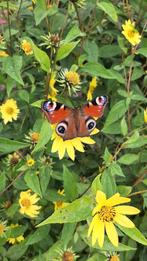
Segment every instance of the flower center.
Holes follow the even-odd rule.
[[[63,202],[64,201],[57,201],[56,203],[58,208],[62,208]]]
[[[21,201],[21,205],[24,207],[29,208],[31,205],[31,203],[29,199],[22,199]]]
[[[116,214],[114,208],[109,206],[103,206],[99,212],[98,212],[100,220],[104,222],[104,221],[109,222],[113,221],[114,218]]]
[[[14,111],[12,107],[7,107],[6,112],[11,115],[12,115]]]
[[[68,71],[70,72],[66,72],[65,75],[66,78],[71,84],[76,85],[80,84],[80,81],[79,76],[76,72]]]
[[[39,133],[35,132],[31,134],[31,136],[32,142],[37,143],[39,139],[39,135],[40,137]]]
[[[131,38],[133,38],[135,34],[135,30],[131,29],[129,30],[128,31],[128,36]]]
[[[1,236],[4,232],[5,226],[2,224],[0,224],[0,234]]]

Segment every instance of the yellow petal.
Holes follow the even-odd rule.
[[[115,227],[113,223],[111,222],[105,222],[106,232],[108,236],[109,239],[113,245],[117,247],[118,245],[118,235]]]
[[[63,141],[61,137],[59,136],[57,136],[54,140],[52,146],[51,152],[53,153],[58,151],[61,146],[63,145]]]
[[[118,214],[118,212],[114,218],[114,221],[120,225],[128,228],[133,228],[135,226],[133,222],[128,218],[125,216],[121,214]]]
[[[64,142],[63,141],[62,146],[59,147],[58,150],[59,159],[62,159],[64,157],[65,151],[66,150]]]
[[[113,206],[124,203],[132,201],[129,199],[131,198],[120,197],[120,195],[121,194],[117,193],[115,194],[111,197],[108,199],[107,198],[106,205],[109,206]]]
[[[88,237],[89,237],[92,231],[96,221],[96,217],[94,217],[91,222],[88,230]]]
[[[75,138],[71,140],[72,143],[75,149],[81,152],[84,152],[84,148],[82,142],[81,144],[80,138]]]
[[[104,227],[104,223],[98,218],[97,217],[97,221],[95,225],[94,225],[92,237],[92,245],[94,245],[96,241],[97,239],[98,241],[98,243],[100,247],[102,247],[104,242],[104,234],[105,232]]]
[[[89,137],[82,137],[81,140],[83,143],[90,144],[95,144],[95,141]]]
[[[91,132],[90,136],[91,135],[94,135],[100,132],[100,130],[96,128]]]
[[[106,197],[105,193],[99,190],[98,190],[96,194],[96,202],[98,203],[105,202],[106,201]]]
[[[116,213],[127,215],[134,215],[140,213],[140,210],[134,207],[130,206],[117,206],[116,208],[115,206]]]
[[[73,146],[71,140],[67,140],[65,141],[65,145],[67,152],[68,155],[74,162],[75,158],[75,151]]]

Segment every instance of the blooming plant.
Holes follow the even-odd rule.
[[[0,0],[0,161],[0,260],[10,260],[89,261],[99,260],[124,261],[138,261],[147,260],[146,247],[147,243],[146,222],[147,190],[146,149],[147,141],[146,132],[147,128],[146,87],[147,79],[146,72],[147,42],[145,37],[146,29],[146,0],[139,1],[81,0],[25,0],[21,1],[9,0]]]

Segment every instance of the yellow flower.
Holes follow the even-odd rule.
[[[35,163],[35,160],[31,158],[30,157],[27,161],[27,165],[28,167],[32,167]]]
[[[36,0],[32,0],[32,3],[35,4],[36,4]]]
[[[128,228],[132,228],[135,226],[133,222],[128,218],[124,215],[132,215],[137,214],[141,211],[136,208],[131,206],[123,205],[125,206],[115,206],[122,203],[131,202],[130,198],[121,197],[119,193],[114,194],[113,196],[108,199],[106,199],[106,197],[105,193],[101,191],[97,191],[96,198],[97,205],[96,206],[93,210],[92,214],[93,218],[88,231],[88,235],[89,237],[92,232],[92,245],[94,245],[98,239],[99,246],[102,247],[104,242],[104,238],[105,230],[106,230],[107,235],[112,244],[117,247],[118,245],[118,235],[116,230],[114,224],[118,223],[120,225]]]
[[[9,163],[10,165],[15,166],[19,161],[21,157],[19,153],[15,152],[12,154],[8,155]]]
[[[4,221],[0,221],[0,237],[4,237],[5,235],[5,233],[7,229],[6,224],[8,222]]]
[[[8,57],[9,56],[6,51],[4,51],[0,50],[0,57]]]
[[[124,22],[126,23],[122,25],[123,30],[122,33],[129,42],[134,46],[139,44],[141,40],[141,36],[137,30],[135,28],[135,22],[131,22],[130,18],[129,20]]]
[[[97,85],[97,81],[96,77],[93,77],[89,85],[89,88],[87,94],[87,100],[92,100],[92,96],[95,89]]]
[[[144,111],[144,121],[147,125],[147,107]]]
[[[90,137],[78,137],[68,140],[63,140],[63,138],[58,135],[57,134],[54,129],[51,140],[52,138],[53,142],[51,152],[53,153],[58,151],[59,159],[62,159],[67,151],[68,156],[74,161],[75,159],[75,150],[78,150],[80,152],[84,152],[84,147],[82,143],[89,144],[93,144],[96,142]],[[99,131],[99,130],[95,128],[92,132],[91,135],[97,134]]]
[[[23,51],[24,51],[26,55],[30,55],[33,54],[33,50],[31,44],[31,43],[24,39],[21,44],[21,47]]]
[[[56,99],[57,93],[57,89],[55,88],[56,78],[55,80],[56,74],[54,73],[52,73],[51,76],[49,83],[50,93],[51,94],[47,97],[50,98],[54,101],[57,101],[57,97]]]
[[[12,122],[12,120],[17,120],[19,112],[20,112],[19,107],[18,109],[17,104],[15,100],[13,99],[9,99],[7,100],[6,101],[6,102],[0,106],[0,111],[2,115],[2,119],[4,120],[4,124],[7,124],[8,122]]]
[[[61,200],[59,201],[54,202],[54,210],[56,210],[60,208],[63,208],[69,204]],[[58,194],[64,196],[64,189],[62,190],[59,189],[58,192]]]
[[[79,74],[73,71],[66,71],[65,73],[65,77],[69,83],[75,86],[80,84],[80,79]]]
[[[119,256],[115,254],[116,255],[112,255],[109,260],[110,261],[120,261],[120,260]]]
[[[37,143],[40,137],[40,133],[36,132],[33,132],[30,134],[31,140],[33,143]]]
[[[39,209],[40,211],[41,206],[39,206],[36,204],[39,200],[40,199],[35,192],[32,196],[31,193],[31,191],[29,190],[26,191],[24,191],[20,193],[19,203],[20,207],[20,210],[19,210],[21,214],[25,214],[33,218],[34,217],[36,217],[39,213]]]
[[[24,236],[22,235],[20,235],[16,237],[11,237],[6,240],[10,243],[8,244],[12,244],[12,245],[20,242],[24,240]],[[21,226],[17,224],[11,224],[10,227],[12,229],[16,229],[14,228]]]

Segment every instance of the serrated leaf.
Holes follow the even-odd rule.
[[[68,56],[77,45],[79,42],[80,41],[75,41],[77,42],[73,42],[62,44],[59,48],[57,52],[57,55],[56,60],[58,61],[63,59]]]
[[[102,2],[98,2],[98,8],[102,9],[114,22],[117,22],[118,21],[118,17],[114,6],[110,1],[100,1]]]
[[[15,56],[10,57],[10,56],[5,58],[5,59],[3,63],[3,71],[7,74],[13,79],[17,82],[22,85],[24,85],[23,79],[22,79],[21,75],[22,61],[22,57],[20,56],[15,55]]]
[[[129,154],[126,154],[122,156],[118,159],[118,162],[125,165],[128,165],[136,163],[136,161],[140,160],[139,159],[139,155],[137,154],[133,154],[127,153]]]
[[[68,168],[65,166],[63,166],[63,177],[64,189],[67,201],[73,201],[78,195],[77,186],[76,179],[74,173],[70,172]],[[72,186],[69,186],[69,184],[72,184]]]
[[[52,131],[51,126],[46,119],[43,123],[43,124],[41,128],[39,139],[37,144],[32,152],[33,153],[39,151],[44,148],[44,147],[48,142],[50,139],[52,135]]]

